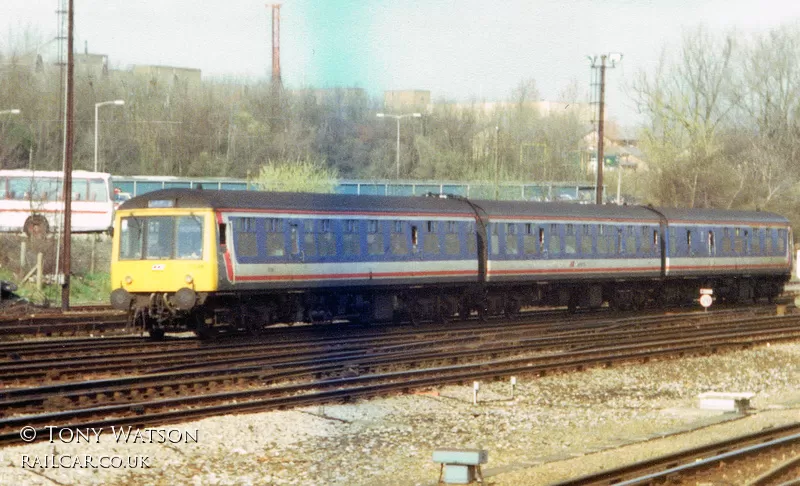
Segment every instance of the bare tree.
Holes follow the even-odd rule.
[[[728,34],[721,40],[713,38],[702,27],[684,36],[679,58],[672,61],[665,51],[655,72],[651,74],[640,72],[630,87],[640,111],[649,117],[649,122],[643,131],[642,145],[655,170],[650,172],[656,179],[650,183],[650,197],[657,203],[692,207],[709,203],[721,188],[717,187],[715,177],[724,161],[718,137],[719,130],[728,120],[740,97],[731,87],[734,74],[733,57],[735,51],[734,34]]]

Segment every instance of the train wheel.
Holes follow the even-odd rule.
[[[150,329],[149,331],[149,335],[150,339],[154,340],[159,341],[164,339],[165,333],[164,329]]]
[[[458,315],[459,319],[465,320],[469,318],[471,314],[471,308],[470,304],[466,300],[462,300],[459,306]]]
[[[640,291],[635,291],[633,295],[633,305],[634,309],[639,310],[643,310],[646,305],[647,298],[645,293]]]
[[[217,329],[207,325],[203,324],[202,326],[198,326],[194,331],[197,336],[202,340],[209,340],[215,338],[218,334]]]
[[[521,306],[518,300],[513,298],[506,299],[504,311],[506,318],[511,319],[515,319],[519,317]]]
[[[409,308],[407,316],[409,321],[410,326],[417,326],[419,323],[419,317],[417,313],[413,309]]]
[[[577,297],[573,294],[571,294],[569,298],[568,304],[567,307],[568,313],[573,314],[577,312],[578,305],[578,301]]]
[[[448,304],[446,299],[441,297],[436,297],[436,321],[440,324],[445,324],[449,323],[453,313]]]

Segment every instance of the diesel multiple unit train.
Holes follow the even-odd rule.
[[[228,328],[256,330],[276,322],[385,321],[447,320],[455,316],[514,315],[527,306],[566,306],[571,310],[608,305],[619,310],[696,301],[700,288],[711,288],[715,298],[733,302],[776,298],[791,273],[793,237],[787,219],[767,212],[655,208],[651,207],[470,200],[459,197],[397,197],[168,189],[137,196],[122,204],[116,214],[111,267],[112,305],[125,310],[155,337],[171,331],[193,330],[203,336]]]

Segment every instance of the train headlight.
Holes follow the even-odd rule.
[[[193,275],[187,274],[184,279],[185,283],[190,284],[193,282],[193,277],[191,276]]]
[[[133,280],[134,279],[130,276],[126,276],[124,279],[125,283],[128,285],[132,284]]]

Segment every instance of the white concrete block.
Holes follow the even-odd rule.
[[[704,392],[699,395],[699,408],[707,410],[718,410],[728,412],[743,412],[750,408],[750,399],[754,397],[755,393],[745,392]]]

